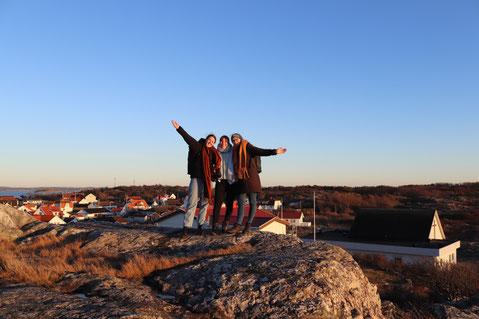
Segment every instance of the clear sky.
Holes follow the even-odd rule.
[[[197,139],[214,132],[218,136],[239,132],[254,145],[263,148],[286,147],[288,153],[263,159],[262,185],[395,185],[479,181],[479,0],[344,1],[340,0],[182,1],[130,1],[0,0],[0,186],[105,186],[143,184],[187,185],[187,145],[174,129],[170,120],[175,120]]]

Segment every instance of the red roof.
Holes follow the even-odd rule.
[[[44,213],[46,216],[50,216],[59,215],[63,216],[63,212],[57,206],[53,206],[54,205],[50,206],[43,206],[39,208],[44,212]]]
[[[56,216],[50,215],[33,215],[33,217],[39,221],[48,222]]]
[[[302,212],[285,212],[281,213],[282,212],[278,213],[278,217],[281,217],[285,219],[300,219],[301,217]]]
[[[15,197],[13,196],[0,196],[0,200],[15,200]]]

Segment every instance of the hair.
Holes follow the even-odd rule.
[[[206,140],[210,138],[211,137],[213,137],[215,140],[216,143],[216,139],[217,140],[215,135],[213,134],[209,134],[208,136],[207,134]]]
[[[224,138],[226,138],[229,145],[230,140],[228,136],[224,135],[220,137],[220,141]]]

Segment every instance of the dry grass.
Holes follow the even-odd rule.
[[[35,242],[28,245],[18,246],[11,242],[0,240],[0,277],[8,277],[16,280],[30,282],[41,285],[50,286],[59,280],[68,272],[80,272],[113,276],[122,278],[139,279],[144,277],[156,270],[163,270],[194,261],[201,258],[232,254],[253,247],[248,244],[237,245],[223,249],[212,250],[186,257],[171,257],[148,255],[135,255],[128,257],[104,253],[91,252],[82,248],[82,239],[71,241],[65,241],[63,237],[51,236],[41,236]]]

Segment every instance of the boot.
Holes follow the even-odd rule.
[[[228,227],[227,223],[223,223],[222,226],[222,232],[223,234],[227,233],[228,229]]]
[[[232,229],[231,227],[231,229],[227,231],[227,233],[232,234],[238,233],[241,232],[241,225],[236,223],[235,223],[233,227]]]
[[[250,233],[251,229],[251,224],[249,223],[248,222],[245,226],[244,231],[243,229],[243,234],[247,234]]]
[[[203,225],[198,225],[197,232],[198,235],[205,236],[202,226]]]
[[[217,236],[218,234],[218,225],[216,222],[214,225],[213,223],[211,235],[213,236]]]
[[[184,226],[182,232],[180,239],[181,237],[181,239],[185,239],[187,236],[188,230],[186,226]]]

